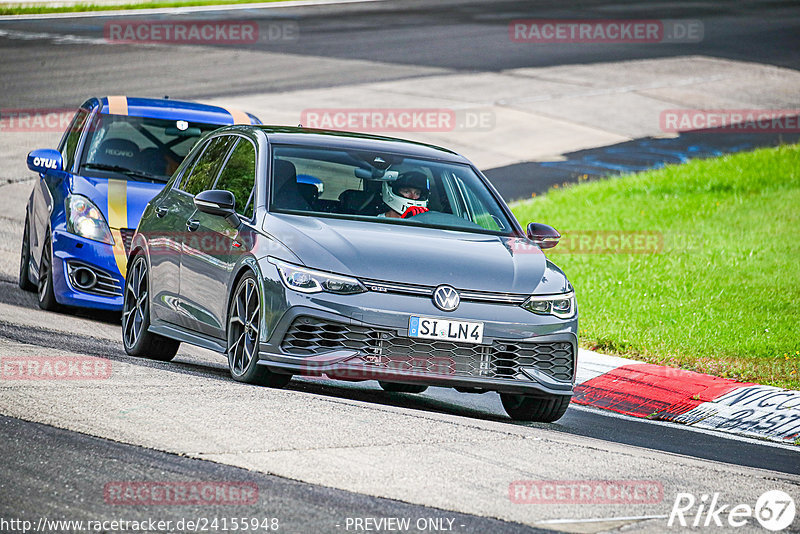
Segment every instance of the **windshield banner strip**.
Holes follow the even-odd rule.
[[[128,116],[128,105],[126,96],[108,96],[108,113],[114,115],[121,115]]]
[[[126,274],[127,258],[122,237],[119,228],[128,228],[127,213],[127,182],[123,180],[114,180],[110,179],[108,182],[108,222],[114,241],[113,249],[116,263],[123,278]]]

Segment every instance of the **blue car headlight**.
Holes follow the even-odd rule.
[[[113,245],[114,240],[108,225],[103,215],[94,203],[86,197],[78,194],[69,194],[65,200],[66,220],[67,231],[74,234],[90,239]]]
[[[530,296],[521,306],[530,312],[542,315],[551,315],[563,319],[568,319],[574,317],[577,311],[577,306],[574,291],[569,291],[571,292],[555,295]]]
[[[312,293],[327,292],[337,294],[353,294],[366,292],[366,288],[355,278],[332,274],[290,264],[274,258],[269,258],[270,262],[276,266],[286,287],[299,292]]]

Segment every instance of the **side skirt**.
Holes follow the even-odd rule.
[[[188,330],[179,326],[161,321],[159,321],[154,324],[151,324],[147,331],[166,337],[221,353],[225,353],[227,349],[227,342],[223,340]]]

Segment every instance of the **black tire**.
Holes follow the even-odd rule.
[[[259,284],[255,276],[251,273],[247,273],[239,281],[235,287],[230,303],[228,314],[228,337],[226,354],[228,359],[229,369],[232,378],[236,381],[278,388],[286,387],[293,375],[272,372],[264,366],[257,365],[258,359],[260,319],[260,293]]]
[[[425,385],[409,384],[390,382],[379,381],[380,387],[385,391],[399,393],[416,393],[414,394],[422,393],[429,388]]]
[[[26,215],[22,242],[21,247],[18,285],[22,290],[32,292],[37,290],[37,285],[31,282],[29,275],[30,253],[30,233],[28,217]]]
[[[539,398],[520,395],[501,393],[500,395],[502,404],[508,415],[515,421],[538,422],[555,422],[563,416],[569,406],[570,396],[552,396],[544,398]]]
[[[141,255],[136,255],[132,260],[126,276],[122,318],[122,332],[123,342],[126,353],[132,356],[143,357],[160,361],[169,361],[173,359],[180,346],[180,342],[148,331],[150,325],[149,310],[149,276],[146,259]]]
[[[56,299],[53,287],[52,266],[52,249],[50,236],[48,235],[44,243],[41,261],[39,267],[39,276],[37,288],[37,294],[39,307],[44,310],[51,311],[59,311],[61,308]]]

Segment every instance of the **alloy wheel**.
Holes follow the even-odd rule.
[[[49,240],[45,244],[45,245],[41,260],[37,290],[39,301],[42,302],[46,297],[51,281],[51,272],[52,264],[51,259],[50,244]]]
[[[30,271],[29,267],[30,263],[30,231],[28,218],[26,216],[20,255],[19,275],[18,284],[21,289],[28,291],[38,290],[38,286],[34,284],[30,281]]]
[[[148,303],[147,268],[144,258],[138,257],[126,279],[126,293],[124,301],[122,320],[123,324],[123,333],[125,342],[128,347],[134,347],[143,332]]]
[[[257,357],[256,351],[258,344],[260,317],[260,303],[259,292],[254,278],[246,278],[239,287],[235,296],[229,321],[228,336],[228,357],[230,370],[233,375],[238,377],[246,373],[253,358]]]

